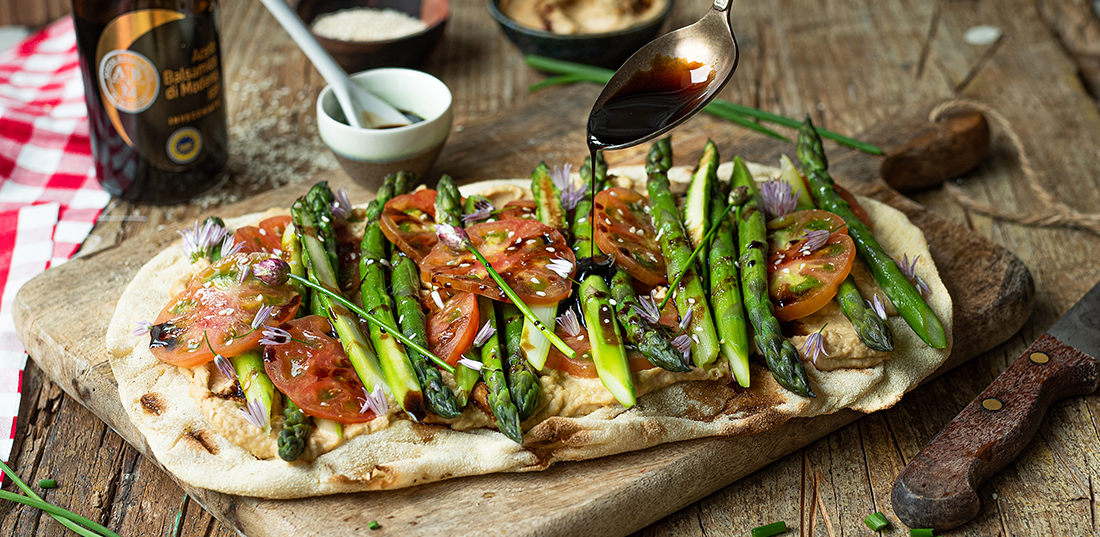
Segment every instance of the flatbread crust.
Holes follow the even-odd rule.
[[[890,317],[896,349],[892,357],[872,368],[820,371],[806,363],[817,399],[803,398],[780,388],[764,367],[752,363],[752,387],[744,390],[728,379],[679,382],[639,397],[637,406],[626,411],[616,404],[581,417],[552,417],[530,428],[521,447],[493,429],[482,428],[459,432],[444,426],[419,424],[403,419],[390,419],[390,426],[354,438],[309,462],[259,458],[217,433],[211,421],[228,420],[218,426],[224,429],[242,426],[244,418],[233,413],[205,414],[190,393],[193,373],[155,360],[147,347],[147,339],[130,335],[136,321],[154,319],[172,295],[173,282],[190,275],[190,265],[175,245],[161,252],[141,269],[120,298],[106,338],[122,403],[161,464],[187,483],[225,493],[270,498],[296,498],[356,491],[394,489],[463,476],[541,470],[558,461],[588,459],[643,449],[663,443],[717,435],[751,434],[773,428],[792,418],[824,415],[849,407],[867,413],[890,407],[947,359],[951,348],[952,301],[939,277],[922,233],[900,212],[875,200],[859,199],[872,218],[879,242],[891,256],[921,256],[915,271],[931,288],[929,304],[943,324],[949,341],[945,350],[928,348],[899,317]],[[482,193],[503,201],[529,196],[528,180],[487,181],[462,187],[463,194]],[[640,166],[610,170],[617,185],[644,191],[644,169]],[[691,170],[680,166],[669,172],[675,188],[684,189]],[[774,168],[749,164],[758,181],[778,173]],[[258,222],[264,215],[255,214],[228,222],[231,228]],[[729,177],[732,168],[728,162],[719,168],[719,177]]]

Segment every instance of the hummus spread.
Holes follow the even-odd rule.
[[[668,0],[503,0],[501,4],[501,12],[521,25],[562,35],[605,33],[642,25],[657,18],[667,5]]]

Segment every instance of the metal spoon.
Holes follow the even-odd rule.
[[[410,120],[394,107],[351,81],[346,72],[316,40],[312,34],[284,0],[260,0],[298,45],[332,88],[335,95],[349,125],[358,128],[373,128],[405,126],[410,124]]]
[[[732,0],[715,0],[711,9],[696,23],[659,37],[636,52],[617,70],[593,105],[588,121],[588,144],[591,149],[621,149],[642,143],[658,137],[679,125],[697,113],[723,89],[736,69],[739,53],[730,22],[730,7]],[[648,91],[635,92],[628,82],[634,77],[649,74],[660,55],[670,59],[683,59],[688,63],[697,62],[712,69],[714,75],[706,85],[678,108],[665,103],[676,96]],[[691,70],[691,78],[695,79],[699,69]]]

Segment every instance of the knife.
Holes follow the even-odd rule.
[[[954,528],[973,518],[979,512],[980,501],[976,491],[978,486],[1014,459],[1032,439],[1046,411],[1053,403],[1066,397],[1089,394],[1097,389],[1100,376],[1100,284],[1098,283],[949,423],[914,457],[897,477],[892,490],[892,504],[897,517],[909,527],[942,531]]]

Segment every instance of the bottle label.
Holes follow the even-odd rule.
[[[112,20],[104,29],[97,44],[96,57],[96,77],[107,117],[124,142],[161,170],[178,171],[205,155],[211,139],[225,143],[225,117],[221,68],[214,17],[210,14],[188,15],[171,10],[148,9],[126,13]]]

